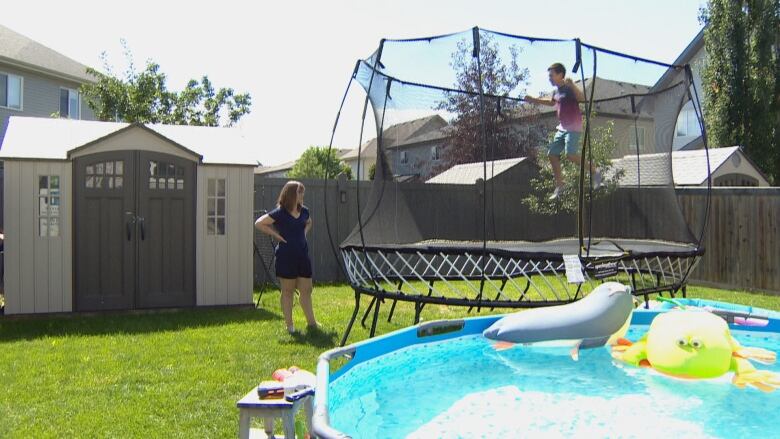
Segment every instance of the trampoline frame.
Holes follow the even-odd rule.
[[[596,51],[685,72],[688,98],[696,103],[694,107],[701,130],[707,161],[707,180],[708,194],[703,224],[694,247],[677,251],[639,252],[625,251],[617,255],[591,255],[591,230],[585,231],[585,187],[590,187],[592,203],[592,182],[585,182],[585,158],[592,162],[589,118],[594,104],[593,81],[590,90],[585,90],[586,103],[583,159],[580,164],[577,236],[579,242],[577,254],[583,267],[584,283],[568,284],[562,277],[565,273],[562,253],[526,252],[489,248],[484,238],[479,247],[454,249],[411,246],[395,246],[375,247],[366,244],[358,185],[358,229],[361,245],[343,245],[339,251],[332,239],[327,211],[325,217],[331,249],[355,292],[355,307],[340,344],[344,347],[360,308],[360,296],[364,294],[373,297],[361,321],[364,328],[366,319],[373,309],[370,337],[375,335],[380,306],[387,298],[393,301],[387,321],[391,320],[398,301],[415,302],[415,324],[419,322],[421,310],[428,303],[470,307],[469,311],[484,308],[526,308],[566,304],[581,298],[601,281],[622,280],[630,284],[634,295],[649,300],[649,295],[667,292],[673,297],[680,291],[685,298],[688,277],[704,253],[702,245],[710,207],[712,183],[706,132],[700,110],[699,98],[690,65],[673,65],[621,53],[583,43],[577,38],[570,40],[543,39],[492,32],[499,35],[533,41],[574,41],[577,61],[571,73],[579,72],[584,85],[584,71],[581,67],[583,46],[593,51],[593,76],[596,77]],[[382,39],[376,51],[372,54],[373,65],[358,59],[343,97],[333,127],[329,149],[331,148],[346,97],[362,62],[369,66],[371,74],[367,89],[371,89],[386,41],[399,42],[429,41],[446,36],[399,40]],[[436,289],[436,282],[449,283],[456,280],[468,282],[472,295],[462,294],[457,297],[449,297]],[[472,31],[474,43],[473,55],[481,78],[480,28],[474,27]],[[480,82],[478,93],[480,99],[481,141],[487,146],[487,135],[484,129],[484,91]],[[618,272],[606,276],[595,267],[602,263],[615,263]],[[370,98],[367,92],[364,102],[359,144],[363,142],[363,128]],[[384,110],[382,120],[377,122],[377,149],[381,152],[384,117]],[[483,159],[484,175],[481,183],[486,194],[487,172],[486,155]],[[526,295],[532,287],[542,300],[529,300]],[[553,297],[547,298],[536,282],[549,287]],[[388,77],[385,107],[391,83],[398,78]],[[506,294],[507,284],[517,292],[517,297]],[[358,147],[358,176],[360,171],[362,149]],[[482,236],[487,237],[487,221],[483,220]],[[415,271],[421,262],[425,265],[422,273]],[[515,279],[523,279],[526,285],[521,288]],[[559,295],[552,283],[563,286]],[[408,294],[403,291],[404,286],[416,294]],[[497,293],[494,299],[489,298],[490,291]],[[471,281],[478,281],[479,287],[472,286]],[[415,288],[415,283],[427,286]],[[428,85],[408,83],[424,87]],[[400,263],[398,268],[393,261]]]
[[[701,248],[685,252],[660,252],[628,253],[618,256],[582,257],[584,283],[568,283],[562,254],[511,252],[489,249],[485,252],[477,248],[470,251],[461,248],[439,249],[345,246],[341,251],[346,273],[355,292],[355,307],[340,344],[345,344],[359,312],[361,295],[371,296],[371,300],[361,320],[363,328],[373,309],[373,316],[369,332],[371,338],[375,334],[381,302],[392,300],[388,323],[392,318],[398,301],[415,303],[414,325],[418,323],[425,304],[434,304],[469,307],[469,312],[476,308],[478,313],[483,308],[529,308],[567,304],[578,300],[602,282],[621,278],[631,285],[633,294],[648,301],[651,294],[667,292],[674,298],[679,291],[686,298],[686,280],[704,252]],[[467,292],[456,295],[446,293],[463,290],[451,284],[456,281],[465,282]],[[614,263],[614,273],[600,273],[598,265]],[[436,287],[437,282],[446,284],[447,291]],[[535,298],[528,296],[529,291],[538,294]]]

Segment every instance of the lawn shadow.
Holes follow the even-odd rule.
[[[227,307],[223,308],[200,308],[148,311],[111,312],[95,314],[70,314],[13,318],[0,318],[0,343],[21,340],[30,340],[46,337],[104,335],[121,334],[139,334],[219,326],[252,322],[283,320],[282,316],[266,309],[256,309],[252,307]]]
[[[334,330],[319,329],[308,329],[305,333],[297,332],[290,335],[290,339],[280,341],[280,344],[300,344],[313,346],[319,348],[331,348],[336,346],[337,334]]]

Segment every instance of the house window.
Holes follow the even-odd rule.
[[[39,237],[55,237],[59,236],[60,203],[61,199],[60,184],[60,177],[57,175],[44,175],[39,177],[39,190],[37,196],[38,199]]]
[[[72,89],[62,88],[60,90],[60,108],[59,113],[62,118],[80,119],[80,100],[78,91]]]
[[[208,179],[207,184],[207,235],[226,235],[226,179]]]
[[[20,110],[22,109],[23,80],[20,76],[10,74],[0,73],[0,107],[10,108]]]
[[[701,130],[697,116],[695,111],[692,107],[686,106],[680,113],[678,116],[676,128],[676,136],[678,137],[701,136]]]
[[[646,133],[645,127],[637,127],[629,130],[629,146],[634,149],[638,146],[639,149],[643,149],[645,145],[645,131]],[[638,145],[637,144],[638,139]]]
[[[400,161],[403,165],[404,164],[408,163],[408,156],[407,151],[400,151]]]
[[[431,149],[431,159],[435,161],[439,160],[440,159],[439,148],[438,146],[432,146]]]

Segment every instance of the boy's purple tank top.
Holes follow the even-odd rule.
[[[560,122],[560,126],[564,131],[581,132],[583,127],[582,122],[582,114],[580,110],[575,92],[568,85],[564,85],[557,88],[554,93],[555,106],[558,118]]]

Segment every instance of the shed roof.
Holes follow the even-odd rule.
[[[671,164],[675,186],[697,186],[706,182],[708,173],[706,157],[707,152],[703,150],[694,150],[690,151],[674,151],[671,155]],[[639,156],[640,164],[639,168],[642,185],[663,185],[672,183],[668,174],[669,164],[669,155],[665,153],[643,154]],[[627,155],[622,158],[613,161],[613,170],[622,170],[624,173],[620,180],[620,184],[627,185],[635,185],[637,181],[637,155]],[[734,154],[741,154],[737,145],[731,147],[715,148],[709,149],[710,172],[714,173],[719,168]]]
[[[203,164],[231,164],[256,166],[258,154],[255,147],[245,138],[239,129],[232,128],[151,124],[89,121],[52,118],[22,117],[14,116],[9,119],[7,131],[0,150],[0,159],[67,160],[71,151],[133,127],[149,130],[175,144],[200,156]]]
[[[484,177],[484,169],[483,162],[475,162],[456,165],[437,175],[426,181],[426,183],[445,184],[472,184]],[[488,180],[497,176],[524,161],[528,160],[525,156],[518,158],[514,158],[487,162],[487,168]]]

